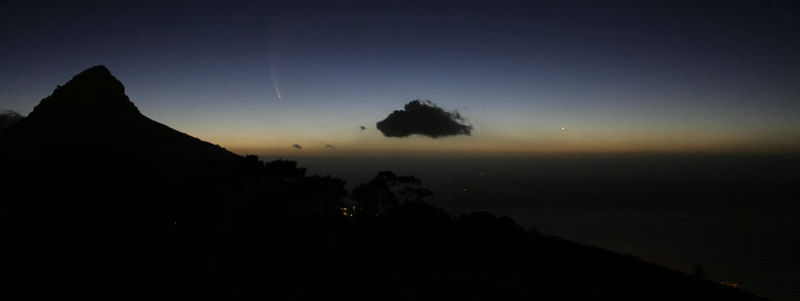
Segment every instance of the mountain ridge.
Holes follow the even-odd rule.
[[[125,93],[124,85],[103,65],[98,65],[80,72],[65,84],[57,87],[52,94],[42,99],[29,115],[0,134],[0,142],[6,145],[1,151],[9,152],[16,156],[34,157],[60,156],[59,152],[80,157],[85,154],[101,152],[145,160],[157,160],[166,163],[174,162],[188,169],[210,164],[220,168],[242,158],[219,146],[196,138],[153,120],[142,114]]]
[[[51,95],[41,100],[28,117],[41,118],[40,115],[57,114],[59,110],[65,110],[72,111],[77,109],[88,110],[94,113],[110,113],[141,115],[138,109],[125,94],[124,85],[103,65],[97,65],[87,69],[72,77],[66,84],[57,86]]]

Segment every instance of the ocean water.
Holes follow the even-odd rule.
[[[741,289],[776,300],[800,300],[800,189],[796,183],[800,176],[800,158],[793,155],[758,156],[754,155],[633,155],[599,156],[571,156],[500,158],[477,157],[435,158],[293,158],[311,174],[332,175],[346,179],[349,189],[372,178],[380,170],[391,170],[400,175],[414,175],[436,194],[429,202],[448,211],[455,216],[474,211],[486,211],[513,218],[522,227],[536,229],[540,232],[634,256],[673,269],[690,273],[701,266],[706,278],[718,282],[736,283]]]

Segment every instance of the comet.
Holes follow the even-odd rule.
[[[281,99],[282,97],[280,89],[279,76],[279,72],[275,66],[279,56],[277,51],[271,51],[268,56],[268,61],[269,73],[277,99]]]
[[[282,98],[279,84],[278,75],[275,68],[273,66],[272,62],[270,62],[269,67],[269,71],[274,90],[277,98],[280,99]]]

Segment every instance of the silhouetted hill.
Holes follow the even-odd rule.
[[[18,258],[14,260],[20,274],[13,277],[27,284],[41,282],[59,289],[82,289],[70,282],[64,282],[72,273],[82,281],[104,283],[112,290],[102,275],[117,273],[108,269],[118,269],[134,275],[145,275],[144,270],[168,266],[169,256],[157,251],[173,238],[171,230],[178,222],[192,230],[187,236],[198,237],[224,216],[226,203],[236,203],[235,191],[240,190],[230,176],[245,159],[220,147],[189,136],[145,117],[125,95],[123,86],[104,66],[96,66],[81,72],[40,102],[28,116],[0,133],[0,165],[4,166],[2,176],[5,197],[0,200],[0,218],[16,248],[10,249]],[[64,296],[74,295],[65,290]],[[36,270],[48,272],[40,275]],[[66,287],[58,286],[63,281]]]
[[[0,208],[12,218],[26,219],[37,215],[39,222],[35,227],[46,228],[57,224],[59,228],[81,227],[84,232],[116,231],[120,227],[134,232],[157,225],[165,225],[178,216],[203,207],[204,215],[214,214],[210,207],[223,201],[220,195],[230,193],[230,183],[223,181],[243,158],[224,149],[172,129],[142,115],[125,94],[123,85],[103,66],[95,66],[80,73],[40,102],[28,116],[0,133],[0,163],[10,171],[3,175],[5,183],[14,188],[9,192],[13,197],[0,202]],[[93,227],[92,223],[104,223],[104,227]]]
[[[287,299],[454,300],[508,300],[531,299],[560,300],[610,299],[623,300],[757,300],[747,293],[642,262],[634,258],[525,231],[508,218],[497,218],[484,212],[456,218],[419,200],[430,194],[417,178],[381,171],[375,179],[360,186],[353,195],[361,210],[343,211],[344,180],[308,175],[294,162],[281,160],[265,163],[252,156],[242,157],[167,127],[142,115],[124,93],[124,86],[104,67],[96,66],[81,73],[40,102],[31,114],[0,133],[0,180],[4,189],[0,203],[0,226],[5,252],[0,267],[7,280],[0,299],[105,300]]]
[[[82,156],[88,153],[93,156],[106,154],[125,157],[125,160],[154,160],[161,164],[168,164],[170,168],[191,169],[197,168],[221,170],[223,166],[231,164],[238,156],[222,148],[181,133],[142,115],[124,93],[124,86],[103,66],[95,66],[84,71],[74,77],[64,85],[57,87],[51,95],[43,99],[28,116],[6,131],[0,137],[6,151],[13,152],[15,156],[24,156],[28,159],[42,160]]]

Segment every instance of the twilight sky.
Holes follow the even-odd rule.
[[[493,1],[297,1],[244,3],[199,1],[187,4],[152,1],[12,1],[0,1],[0,107],[28,114],[41,98],[85,68],[103,63],[126,85],[126,93],[145,115],[182,131],[240,153],[346,156],[396,154],[510,154],[608,152],[800,152],[800,11],[794,1],[724,1],[709,3],[669,1],[665,4],[594,1],[511,2]],[[456,110],[473,125],[472,136],[385,138],[374,125],[413,99],[428,99],[447,110]]]

